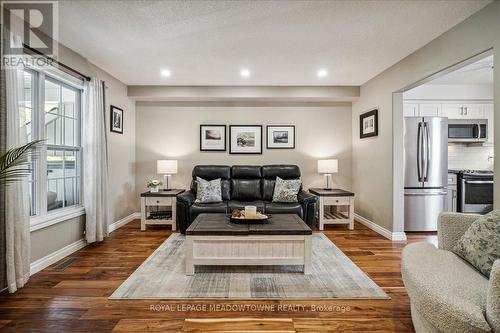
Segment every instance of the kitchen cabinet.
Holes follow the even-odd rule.
[[[484,118],[488,120],[488,135],[486,143],[488,145],[493,145],[494,141],[494,107],[493,103],[489,103],[484,105]]]
[[[403,107],[404,117],[411,117],[418,116],[418,109],[419,105],[416,103],[404,103]]]
[[[446,211],[452,212],[456,212],[457,210],[457,174],[451,173],[449,173],[448,176],[447,200],[447,206]]]
[[[462,104],[448,103],[446,103],[442,105],[442,110],[441,114],[443,117],[447,117],[451,119],[460,119],[462,118],[463,110]]]
[[[403,113],[405,117],[425,117],[440,116],[441,110],[441,103],[404,103]]]
[[[463,117],[465,119],[483,119],[484,117],[484,105],[482,104],[463,104],[463,108],[464,112]]]
[[[441,116],[441,107],[442,105],[439,103],[420,103],[419,105],[419,109],[418,116],[425,117]]]
[[[484,119],[484,105],[479,103],[475,104],[471,103],[466,104],[462,103],[442,103],[442,110],[441,114],[443,117],[447,117],[451,119]]]

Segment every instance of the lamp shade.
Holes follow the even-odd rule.
[[[177,166],[177,160],[157,160],[157,173],[160,174],[167,174],[171,175],[172,174],[176,174],[178,169]]]
[[[325,160],[318,160],[318,173],[322,174],[326,174],[337,173],[338,171],[338,160],[336,159],[327,159]]]

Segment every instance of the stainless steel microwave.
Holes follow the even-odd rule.
[[[488,119],[448,119],[448,142],[467,143],[482,143],[487,141],[488,135]]]

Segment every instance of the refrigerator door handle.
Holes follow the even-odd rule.
[[[421,153],[422,147],[422,124],[420,121],[418,125],[417,138],[417,171],[418,181],[422,183],[422,176],[421,174],[422,170],[421,171],[422,164],[421,166],[422,160],[422,151]]]
[[[442,192],[405,192],[404,195],[407,196],[441,196],[449,194],[445,191],[440,191]]]
[[[428,181],[429,168],[430,162],[430,135],[428,122],[424,122],[425,145],[425,167],[424,169],[425,171],[423,179],[425,183]]]

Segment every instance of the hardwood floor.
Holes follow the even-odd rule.
[[[222,301],[200,301],[110,300],[106,298],[172,233],[163,227],[150,227],[144,232],[140,232],[140,222],[136,220],[112,233],[103,243],[89,246],[73,254],[74,262],[62,271],[53,270],[58,263],[32,276],[28,284],[18,292],[11,295],[4,293],[0,294],[0,332],[215,332],[413,332],[408,297],[403,286],[400,271],[400,254],[407,242],[391,242],[357,222],[353,231],[348,231],[345,226],[326,226],[325,234],[380,286],[392,299],[381,300],[289,301],[252,302]],[[430,234],[410,234],[408,242],[425,241],[437,243],[437,236]],[[233,311],[226,306],[247,304],[256,306],[255,311],[241,312]],[[226,307],[214,312],[203,311],[202,305],[220,304]],[[268,312],[257,307],[272,304],[281,311]]]

